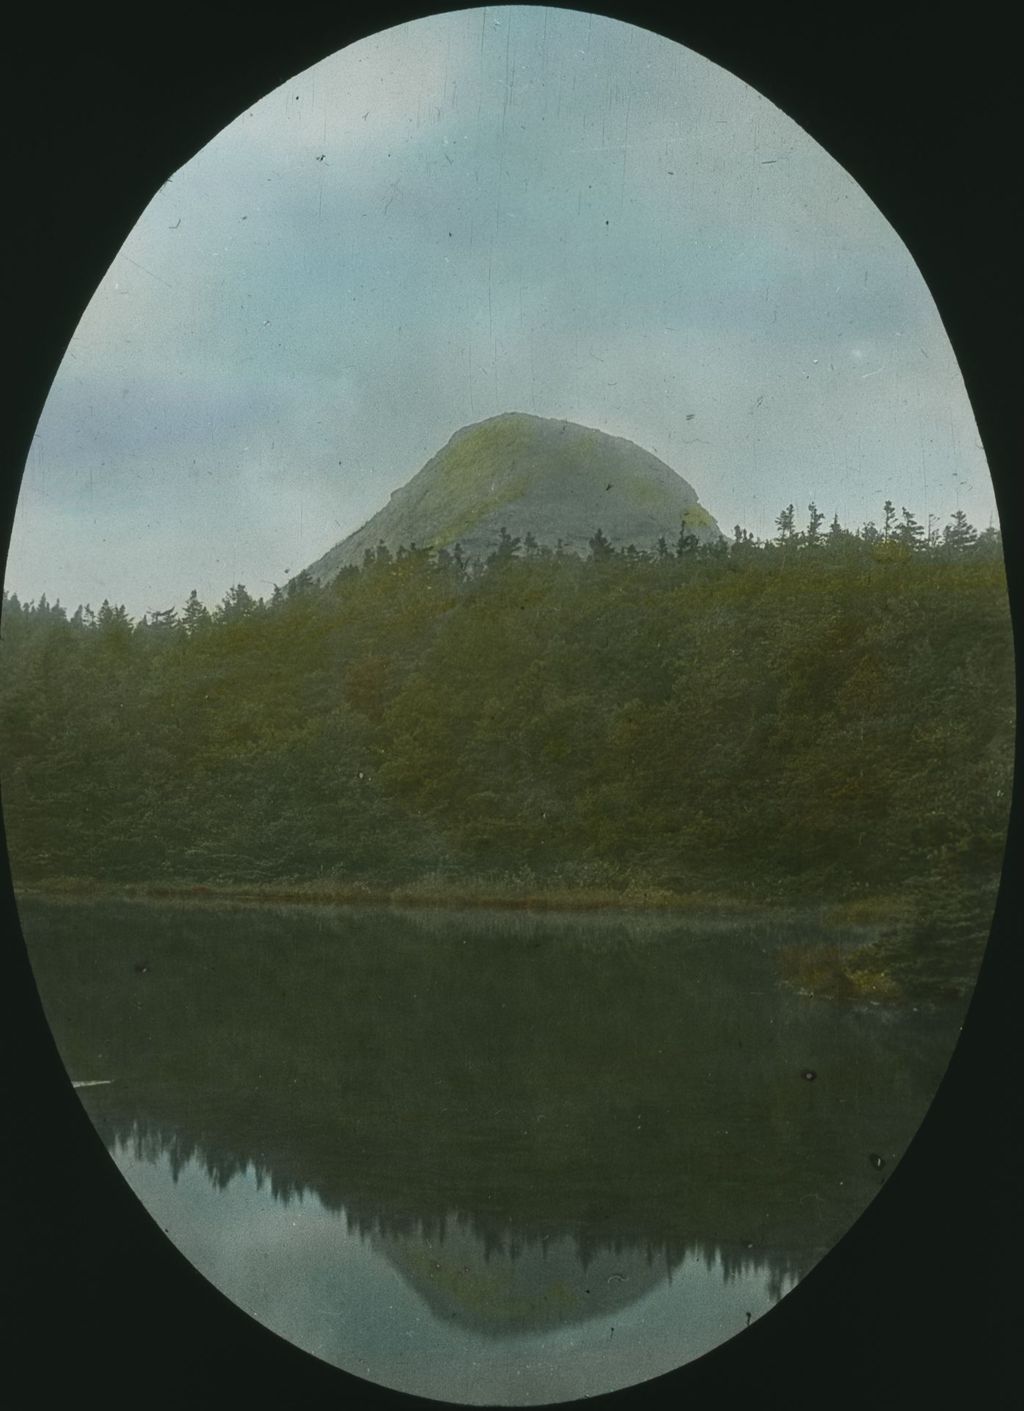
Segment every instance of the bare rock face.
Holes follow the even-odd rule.
[[[632,442],[569,422],[508,413],[461,429],[375,516],[309,567],[308,572],[319,581],[330,581],[342,567],[362,564],[365,552],[383,542],[392,553],[401,546],[440,549],[460,544],[466,557],[484,559],[497,547],[502,527],[518,538],[531,533],[539,545],[564,548],[585,555],[597,528],[617,547],[653,548],[661,536],[674,548],[682,526],[702,543],[722,538],[720,529],[691,486],[670,467]]]

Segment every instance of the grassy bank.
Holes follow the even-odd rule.
[[[825,914],[830,924],[877,925],[878,934],[866,944],[850,948],[833,942],[785,947],[778,955],[783,980],[799,991],[820,998],[893,1004],[940,1003],[963,1000],[974,986],[990,929],[995,901],[995,886],[969,891],[905,891],[890,897],[879,897],[838,904]]]
[[[76,900],[147,900],[186,907],[379,906],[464,910],[472,908],[529,912],[585,912],[644,911],[720,920],[773,920],[783,923],[813,921],[818,939],[782,946],[775,957],[781,981],[804,996],[843,1003],[920,1004],[960,1000],[973,986],[990,925],[994,897],[988,893],[941,898],[911,893],[796,906],[768,897],[739,897],[709,890],[675,891],[633,884],[621,887],[524,885],[512,879],[485,878],[454,881],[434,876],[395,886],[316,880],[247,884],[205,884],[186,881],[120,883],[86,878],[54,877],[18,887],[18,896]]]
[[[458,909],[473,908],[550,911],[651,910],[709,915],[745,917],[766,912],[765,904],[707,891],[679,892],[633,884],[620,888],[596,886],[529,886],[499,879],[452,881],[430,877],[394,886],[357,882],[347,885],[332,881],[286,881],[269,883],[113,882],[88,878],[54,877],[17,886],[18,895],[94,899],[138,898],[194,904],[365,906],[381,905]]]

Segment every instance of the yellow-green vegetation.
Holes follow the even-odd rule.
[[[783,511],[778,542],[759,546],[738,529],[732,545],[699,546],[691,536],[647,554],[617,548],[595,533],[589,558],[508,543],[484,568],[422,551],[374,555],[321,588],[306,575],[262,602],[237,585],[211,613],[193,595],[182,613],[155,614],[138,623],[107,603],[97,613],[5,599],[0,717],[6,826],[16,881],[38,887],[65,876],[107,884],[380,900],[409,904],[692,907],[694,898],[726,897],[739,906],[833,907],[832,923],[878,925],[873,950],[829,968],[816,958],[812,989],[870,993],[955,992],[971,981],[984,942],[1007,823],[1013,732],[1012,650],[999,540],[955,521],[941,542],[924,548],[910,524],[885,542],[875,530],[798,533]]]
[[[825,909],[824,918],[829,924],[856,926],[890,926],[911,920],[915,912],[914,897],[906,891],[854,897],[829,906]]]
[[[528,551],[567,549],[583,554],[598,527],[608,540],[650,551],[662,536],[675,547],[682,531],[705,543],[717,542],[722,534],[710,513],[697,503],[694,489],[662,461],[631,442],[570,422],[517,413],[506,413],[463,428],[367,522],[311,565],[308,572],[319,583],[329,583],[344,566],[363,567],[367,555],[379,562],[381,548],[393,556],[404,543],[484,563],[494,554],[507,555],[518,541]]]
[[[714,524],[713,517],[704,507],[698,504],[687,509],[682,517],[683,523],[687,529],[694,529],[700,527],[707,527]]]
[[[523,433],[514,421],[473,427],[446,448],[443,459],[439,458],[437,479],[430,489],[438,501],[451,500],[452,512],[448,518],[442,516],[440,528],[431,536],[439,543],[452,543],[476,521],[525,494],[529,479],[522,473],[509,475],[507,466],[516,462],[517,443],[523,441]]]
[[[986,884],[961,879],[958,886],[925,885],[923,881],[897,895],[859,898],[823,910],[824,926],[872,928],[875,938],[854,946],[831,942],[789,946],[780,954],[782,973],[789,984],[806,993],[840,999],[856,999],[882,1003],[900,1003],[914,1000],[945,1001],[962,995],[979,960],[986,940],[995,900],[995,876]]]
[[[886,1002],[898,1001],[903,997],[900,988],[889,973],[872,964],[868,947],[852,951],[833,941],[811,945],[787,946],[780,953],[780,969],[783,977],[791,986],[808,995],[835,999]]]
[[[501,910],[585,912],[590,911],[662,911],[693,916],[746,918],[763,915],[766,908],[755,903],[706,892],[680,893],[631,883],[617,890],[590,886],[556,887],[525,883],[512,878],[481,879],[457,882],[435,875],[390,888],[362,882],[346,884],[322,879],[243,884],[239,883],[198,884],[185,881],[149,882],[110,882],[90,878],[46,877],[42,882],[26,882],[18,887],[20,895],[76,899],[150,899],[192,905],[224,905],[383,906],[461,910],[475,908]]]

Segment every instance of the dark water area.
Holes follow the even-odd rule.
[[[779,983],[774,954],[780,945],[813,939],[811,926],[698,922],[642,913],[549,915],[51,902],[29,899],[20,912],[43,1003],[72,1081],[112,1156],[147,1209],[206,1277],[265,1325],[323,1359],[389,1387],[446,1400],[499,1404],[555,1402],[631,1384],[676,1367],[741,1331],[783,1296],[855,1222],[908,1146],[942,1077],[960,1027],[959,1009],[850,1008],[797,995]]]

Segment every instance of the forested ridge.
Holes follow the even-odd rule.
[[[0,720],[6,832],[16,880],[223,885],[315,881],[375,892],[428,879],[440,891],[473,884],[527,897],[561,889],[663,904],[695,892],[777,904],[844,903],[852,914],[898,923],[898,944],[875,969],[931,976],[940,989],[960,986],[981,953],[1001,862],[1010,795],[1014,714],[1012,648],[999,534],[977,534],[961,513],[933,537],[887,502],[881,523],[850,532],[812,507],[804,528],[788,506],[765,544],[737,527],[731,542],[703,546],[686,533],[648,553],[612,544],[596,529],[587,558],[505,534],[487,562],[467,562],[459,552],[381,548],[322,587],[303,573],[262,601],[237,584],[212,611],[197,601],[133,621],[121,606],[77,609],[4,595]]]

